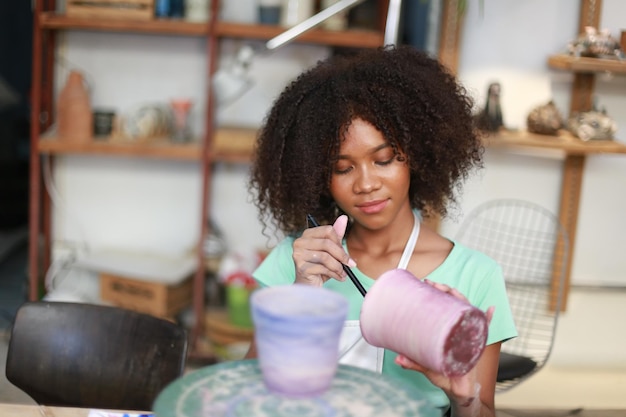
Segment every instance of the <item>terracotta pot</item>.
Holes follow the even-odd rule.
[[[65,85],[59,95],[57,103],[57,134],[60,140],[78,142],[88,142],[92,140],[93,132],[93,118],[89,94],[85,85],[83,75],[77,71],[71,71]]]
[[[395,269],[383,273],[368,292],[364,300],[360,317],[361,331],[365,340],[373,346],[382,347],[406,356],[421,365],[449,376],[463,375],[474,367],[483,351],[486,343],[488,330],[486,314],[470,304],[421,281],[409,272],[402,269]]]

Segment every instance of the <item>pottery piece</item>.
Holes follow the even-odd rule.
[[[93,114],[93,131],[94,139],[106,139],[112,135],[115,122],[115,111],[106,109],[99,108],[101,109],[94,109]]]
[[[476,126],[481,130],[485,132],[496,132],[504,127],[503,117],[501,105],[501,84],[498,82],[492,82],[488,87],[486,102],[484,107],[475,117]]]
[[[75,142],[88,142],[92,140],[93,124],[93,118],[90,100],[90,96],[85,83],[83,75],[81,72],[74,70],[70,72],[65,85],[59,94],[57,105],[57,134],[61,140]]]
[[[321,27],[327,30],[338,30],[336,31],[346,30],[348,26],[348,22],[349,10],[344,10],[338,13],[321,23]],[[322,10],[326,9],[339,1],[340,0],[321,0],[321,6]]]
[[[579,35],[577,39],[568,45],[568,50],[571,55],[577,56],[601,58],[621,58],[622,53],[619,41],[613,37],[608,29],[603,29],[599,30],[591,26],[585,26],[583,33]]]
[[[283,5],[281,15],[281,26],[290,27],[302,22],[314,14],[314,1],[310,0],[283,0]]]
[[[421,365],[449,376],[460,376],[470,371],[478,361],[485,347],[488,331],[488,325],[485,313],[466,302],[423,282],[404,269],[393,269],[382,274],[368,292],[364,300],[360,316],[361,330],[366,341],[372,345],[385,348],[406,356]]]
[[[617,131],[617,125],[614,120],[609,117],[605,111],[593,111],[584,112],[575,112],[571,114],[568,120],[567,125],[568,130],[583,141],[596,140],[613,140],[614,136]]]
[[[123,133],[126,138],[133,140],[145,140],[165,137],[171,134],[173,126],[173,115],[171,109],[167,106],[159,103],[142,105],[128,112],[123,122]]]
[[[254,292],[250,299],[252,315],[255,331],[255,342],[258,354],[259,364],[265,384],[269,390],[277,394],[297,398],[306,398],[321,395],[329,388],[337,371],[339,355],[339,340],[348,309],[347,299],[339,294],[324,288],[295,284],[293,285],[262,288]]]
[[[547,103],[533,108],[527,117],[527,130],[532,133],[556,136],[561,128],[564,126],[564,119],[560,112],[552,100]]]
[[[173,99],[170,101],[170,105],[173,115],[173,130],[171,140],[177,143],[186,143],[192,140],[190,127],[189,124],[189,116],[192,105],[192,101],[188,99]]]
[[[276,25],[280,23],[282,8],[282,0],[258,0],[258,22],[262,24],[272,25]]]

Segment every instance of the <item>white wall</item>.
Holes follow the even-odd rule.
[[[55,184],[59,190],[53,224],[55,240],[61,242],[87,242],[91,249],[106,247],[180,253],[188,250],[197,242],[199,213],[200,181],[198,164],[171,161],[85,156],[67,156],[56,160]],[[194,132],[200,132],[205,103],[204,95],[205,85],[206,61],[203,57],[207,44],[202,38],[194,38],[91,32],[67,32],[60,40],[61,46],[57,55],[57,85],[62,85],[69,69],[78,69],[84,72],[91,89],[93,107],[111,107],[119,114],[124,114],[141,105],[161,101],[166,102],[173,97],[190,97],[194,102],[191,120]]]
[[[200,164],[186,162],[91,156],[65,156],[55,160],[53,191],[55,207],[53,225],[54,239],[58,247],[87,245],[90,250],[114,248],[177,255],[194,250],[198,239],[200,215]],[[194,134],[199,137],[205,132],[202,116],[205,112],[207,83],[206,42],[199,37],[180,37],[92,32],[69,32],[61,38],[57,61],[57,86],[62,85],[70,69],[79,69],[85,74],[91,90],[93,106],[112,108],[122,117],[143,104],[164,103],[175,97],[189,97],[195,102],[190,117]],[[300,45],[288,45],[270,55],[257,56],[250,70],[255,85],[238,101],[218,111],[218,124],[225,125],[259,126],[274,97],[290,79],[328,54],[326,47]],[[230,247],[245,249],[262,247],[268,244],[256,219],[256,211],[249,201],[246,186],[248,165],[219,164],[215,169],[212,189],[213,219],[224,232]],[[226,63],[241,42],[225,41],[221,49]]]
[[[198,164],[89,156],[67,156],[58,159],[54,179],[59,192],[54,217],[54,238],[56,242],[86,242],[93,249],[111,247],[175,254],[193,250],[198,235],[200,182]],[[570,0],[501,0],[496,2],[484,2],[484,16],[480,15],[477,1],[470,1],[464,29],[459,71],[459,77],[482,105],[488,83],[495,79],[502,83],[502,102],[506,126],[523,128],[528,110],[553,98],[565,114],[568,108],[571,74],[550,70],[546,64],[547,55],[562,51],[576,35],[578,20],[578,3]],[[202,131],[201,116],[204,112],[206,83],[205,42],[202,38],[92,32],[71,32],[61,40],[57,67],[60,85],[70,67],[84,70],[93,89],[93,105],[115,108],[121,114],[140,104],[185,96],[194,99],[193,127],[198,136]],[[626,258],[622,254],[626,229],[626,156],[594,156],[587,159],[572,276],[574,283],[615,283],[626,285]],[[483,200],[499,197],[519,197],[537,202],[557,212],[562,160],[489,150],[486,156],[486,168],[469,182],[463,195],[461,210],[443,223],[442,231],[452,237],[464,215]],[[295,75],[328,52],[324,47],[292,45],[254,61],[255,87],[241,101],[218,113],[220,124],[235,123],[258,126],[275,94]],[[245,186],[247,166],[219,165],[216,170],[212,190],[213,218],[223,230],[232,248],[263,247],[267,239],[261,235],[254,207],[249,203]],[[619,76],[609,82],[600,77],[597,83],[599,101],[620,126],[618,137],[626,138],[626,77]],[[615,33],[626,27],[626,4],[617,0],[605,0],[602,22]],[[228,57],[239,44],[231,41],[221,49]]]

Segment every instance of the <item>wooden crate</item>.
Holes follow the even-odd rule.
[[[163,283],[140,280],[104,273],[100,273],[100,281],[101,299],[117,306],[165,318],[170,318],[192,303],[192,277],[190,276],[178,284],[169,285]]]
[[[151,20],[154,16],[154,0],[66,0],[66,15],[72,17],[110,19],[143,20]]]

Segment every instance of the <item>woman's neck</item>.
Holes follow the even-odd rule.
[[[356,260],[359,269],[364,273],[371,277],[376,277],[386,270],[396,267],[411,233],[414,224],[415,218],[412,210],[408,206],[408,209],[400,211],[396,219],[387,226],[383,228],[374,230],[368,229],[358,224],[354,224],[347,238],[346,243],[351,257]]]

